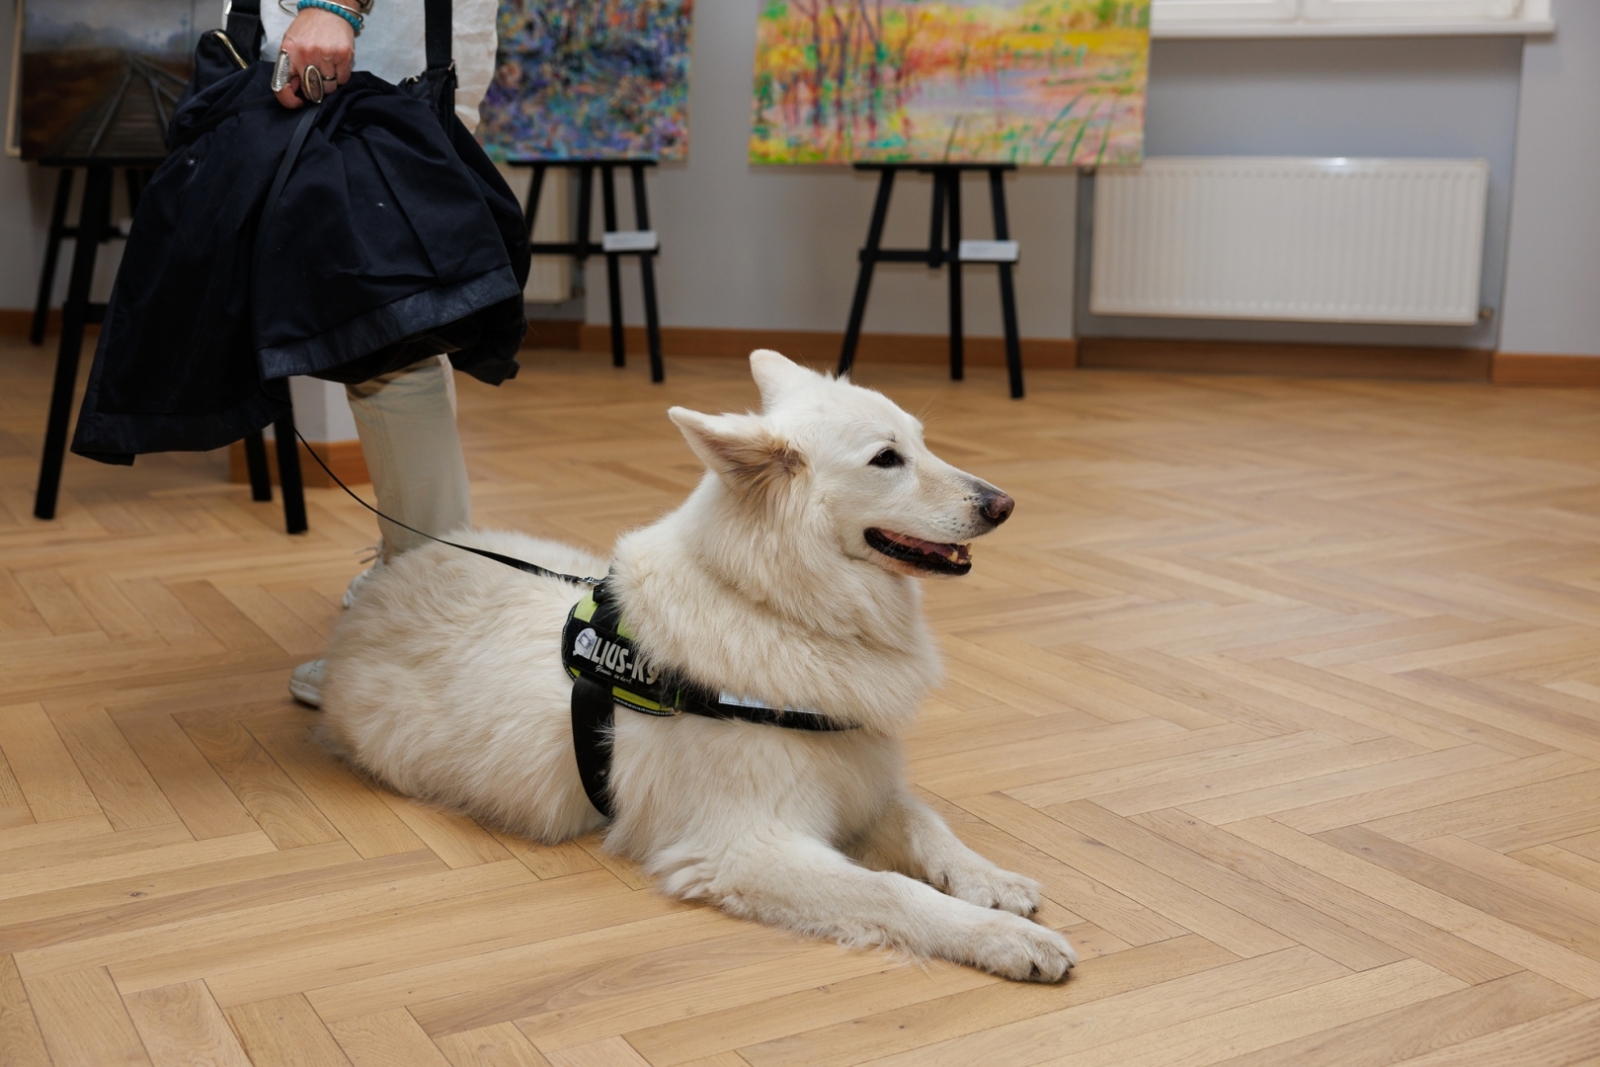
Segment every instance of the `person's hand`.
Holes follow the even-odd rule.
[[[307,8],[300,11],[284,34],[280,49],[288,53],[292,72],[288,83],[275,94],[282,106],[293,109],[301,107],[305,101],[298,93],[304,82],[304,70],[309,65],[315,66],[321,76],[324,95],[331,93],[341,84],[349,80],[353,58],[355,36],[353,27],[343,18],[331,12],[315,8]]]

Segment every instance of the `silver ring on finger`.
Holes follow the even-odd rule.
[[[302,82],[306,98],[312,103],[317,104],[321,103],[324,97],[324,80],[320,70],[316,66],[307,64],[302,74]]]
[[[272,92],[277,93],[287,86],[292,75],[292,62],[288,51],[280,50],[274,66],[270,87]]]

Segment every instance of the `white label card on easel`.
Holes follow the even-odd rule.
[[[958,259],[963,262],[980,262],[1013,263],[1019,260],[1019,242],[1014,240],[961,240],[958,249]]]
[[[654,230],[637,230],[635,231],[611,231],[603,234],[602,243],[603,250],[608,253],[623,252],[655,251],[659,246],[657,235]]]

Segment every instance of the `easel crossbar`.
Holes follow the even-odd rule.
[[[582,245],[575,242],[530,242],[530,252],[535,255],[566,255],[580,260],[596,255],[608,254],[603,244],[592,242]],[[659,247],[644,249],[621,249],[608,253],[620,256],[654,256],[660,253]]]

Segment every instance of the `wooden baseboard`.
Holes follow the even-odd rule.
[[[579,349],[581,345],[581,337],[584,324],[578,320],[530,320],[528,333],[524,337],[521,347],[525,349]]]
[[[0,337],[27,337],[31,328],[33,313],[31,309],[12,309],[0,308]],[[59,307],[49,310],[47,317],[46,337],[59,337],[62,321],[62,312]],[[86,335],[97,336],[100,329],[100,324],[86,324],[85,329]]]
[[[26,337],[31,327],[33,311],[17,309],[0,309],[0,336],[13,337]],[[60,312],[58,308],[50,312],[49,326],[47,332],[60,332]]]
[[[348,485],[365,484],[371,481],[359,440],[313,443],[317,453],[333,472]],[[307,488],[331,488],[335,483],[307,452],[306,443],[299,443],[302,479]],[[229,449],[229,481],[236,483],[248,483],[249,479],[243,441],[232,443]],[[267,444],[267,455],[272,484],[280,484],[275,444],[269,440]]]
[[[1573,387],[1600,387],[1600,357],[1560,355],[1524,354],[1497,352],[1494,358],[1492,380],[1499,385]]]
[[[1488,350],[1385,346],[1251,343],[1110,338],[1079,338],[1078,343],[1079,367],[1192,373],[1257,374],[1282,376],[1487,381],[1493,354]]]
[[[665,327],[661,330],[663,354],[668,357],[746,358],[754,348],[771,348],[807,365],[824,367],[836,365],[843,338],[842,332],[820,331]],[[948,338],[944,335],[863,334],[859,345],[857,359],[865,362],[941,364],[948,362]],[[1037,369],[1050,368],[1069,369],[1075,366],[1076,343],[1070,339],[1024,338],[1021,343],[1024,367]],[[1003,366],[1006,361],[1002,337],[967,337],[965,343],[965,361],[972,366]],[[580,348],[586,352],[610,352],[611,342],[608,326],[583,324]],[[625,336],[630,355],[642,355],[647,351],[644,327],[626,327]]]
[[[1491,381],[1499,386],[1600,387],[1600,357],[1510,353],[1485,350],[1389,346],[1248,343],[1112,338],[1023,339],[1024,367],[1066,369],[1073,367],[1189,373],[1259,374],[1316,377]],[[744,358],[753,348],[773,348],[812,366],[833,366],[837,360],[843,333],[820,331],[664,327],[662,333],[664,355],[676,358]],[[863,334],[857,357],[872,363],[944,364],[948,359],[948,341],[945,335]],[[610,328],[569,320],[532,320],[522,348],[610,352]],[[331,464],[346,482],[369,481],[357,442],[334,442],[329,446],[340,460]],[[1004,366],[1004,346],[1001,337],[969,337],[966,341],[966,361],[973,366]],[[31,326],[31,309],[0,309],[0,337],[25,337]],[[644,327],[626,328],[628,352],[641,357],[646,350]],[[230,462],[234,481],[245,481],[242,447],[236,445]],[[305,472],[307,485],[329,485],[325,475],[308,459]],[[60,335],[61,310],[51,309],[47,334]],[[100,327],[91,324],[85,333],[96,335]]]

